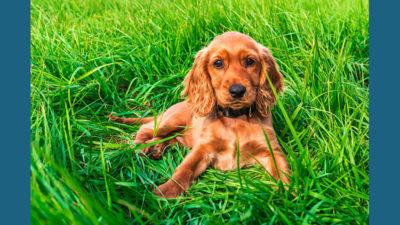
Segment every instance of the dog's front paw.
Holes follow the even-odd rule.
[[[172,180],[170,179],[165,183],[161,185],[157,188],[154,190],[154,194],[161,197],[167,198],[175,198],[181,195],[185,192],[183,188]]]
[[[139,152],[140,153],[146,155],[150,158],[156,160],[157,160],[161,159],[166,145],[164,142],[162,142],[154,145],[142,148],[138,150]],[[161,139],[159,138],[153,138],[153,139],[146,141],[145,144],[154,143],[152,142],[158,141]]]

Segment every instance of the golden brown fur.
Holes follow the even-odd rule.
[[[268,75],[278,93],[283,89],[283,78],[274,59],[268,49],[257,43],[249,36],[236,32],[228,32],[216,37],[207,47],[197,53],[193,66],[184,81],[185,88],[182,93],[187,96],[187,100],[174,105],[164,113],[157,117],[158,129],[154,133],[154,122],[152,118],[144,118],[140,120],[133,118],[126,119],[110,115],[110,119],[122,123],[140,122],[145,124],[139,130],[135,138],[135,144],[148,143],[162,139],[178,131],[183,131],[183,135],[175,138],[167,143],[162,143],[143,149],[144,153],[154,158],[161,158],[165,146],[176,141],[183,145],[192,149],[175,171],[171,179],[154,190],[156,195],[172,198],[183,194],[200,174],[204,172],[207,167],[213,167],[224,171],[237,169],[237,148],[238,142],[240,151],[239,166],[244,167],[260,163],[276,180],[280,179],[288,185],[289,165],[280,147],[273,128],[271,110],[276,100],[266,76]],[[217,106],[237,110],[254,106],[255,111],[231,118],[219,111]],[[229,87],[237,84],[246,88],[243,97],[233,97]],[[261,125],[266,132],[272,149],[269,149]],[[218,60],[223,66],[219,67]]]

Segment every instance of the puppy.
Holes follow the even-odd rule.
[[[214,38],[210,44],[198,52],[195,58],[193,66],[184,80],[184,89],[182,94],[187,96],[186,100],[172,106],[165,112],[157,117],[157,126],[154,125],[153,117],[139,118],[122,118],[110,115],[110,119],[114,121],[127,124],[137,122],[142,124],[135,138],[134,144],[144,144],[160,140],[181,131],[182,135],[161,143],[140,150],[154,159],[161,159],[164,148],[169,144],[177,142],[192,149],[176,169],[171,179],[154,190],[155,194],[167,198],[173,198],[183,194],[191,185],[197,177],[209,167],[213,167],[224,171],[237,169],[237,166],[246,167],[256,164],[261,164],[275,180],[281,179],[284,183],[289,184],[290,171],[288,162],[281,150],[273,128],[271,110],[275,103],[276,99],[267,77],[268,76],[277,93],[281,92],[283,85],[283,78],[273,57],[267,48],[259,44],[250,37],[239,32],[226,32]],[[269,145],[265,137],[264,131],[269,141]],[[237,162],[237,150],[240,154]]]

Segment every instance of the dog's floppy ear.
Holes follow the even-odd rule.
[[[260,74],[260,78],[258,90],[257,92],[256,103],[257,110],[261,116],[265,117],[269,115],[270,111],[275,104],[276,98],[267,79],[266,75],[269,77],[278,95],[282,90],[284,86],[283,83],[283,78],[282,74],[278,70],[278,66],[271,54],[269,50],[265,47],[259,44],[259,53],[261,57],[262,63],[262,68]]]
[[[181,95],[187,95],[187,101],[189,106],[194,114],[198,116],[205,116],[209,114],[215,107],[215,99],[212,86],[211,81],[207,68],[207,61],[208,63],[207,54],[207,49],[201,49],[196,55],[193,66],[185,78],[183,83],[185,87]]]

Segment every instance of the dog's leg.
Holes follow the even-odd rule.
[[[268,148],[267,150],[268,152],[267,156],[263,155],[263,156],[256,157],[258,162],[262,165],[275,180],[277,180],[281,179],[281,181],[285,184],[289,185],[291,183],[290,182],[287,176],[290,176],[289,164],[286,158],[282,152],[281,150],[276,150],[272,151],[273,155],[273,157],[270,153]]]
[[[180,165],[176,169],[171,179],[154,190],[154,194],[167,198],[173,198],[183,194],[192,184],[197,177],[205,171],[212,161],[214,156],[210,153],[209,149],[213,146],[203,145],[199,145],[201,146],[194,147],[184,159]]]
[[[121,123],[124,124],[129,124],[136,123],[143,124],[148,123],[152,121],[154,121],[154,117],[135,118],[124,118],[116,116],[113,115],[115,114],[114,112],[109,115],[109,119],[115,122]]]
[[[150,156],[149,157],[149,158],[157,160],[161,159],[163,154],[166,147],[178,143],[177,139],[175,138],[165,141],[146,147],[142,148],[138,150],[139,154],[146,155]],[[144,144],[146,144],[156,142],[162,140],[162,138],[157,137],[146,141]]]
[[[185,129],[185,127],[189,126],[191,122],[192,115],[188,109],[187,110],[186,102],[182,102],[172,106],[164,113],[158,116],[156,120],[145,124],[139,129],[136,135],[134,143],[137,144],[145,144],[150,143],[161,140],[171,135],[175,132],[177,132]],[[163,151],[166,146],[171,144],[176,143],[176,138],[167,141],[159,143],[155,145],[143,148],[144,149],[138,150],[146,154],[150,154],[150,157],[154,159],[160,159],[162,155]]]

